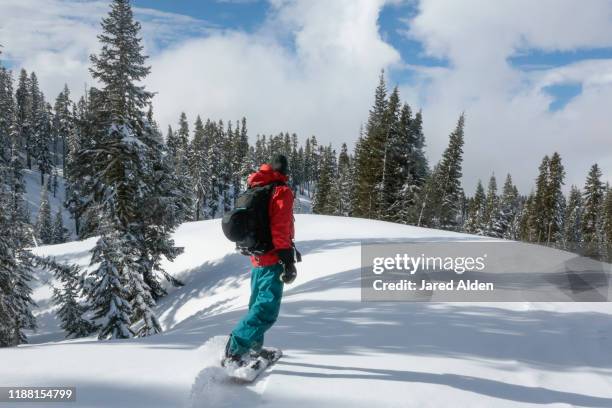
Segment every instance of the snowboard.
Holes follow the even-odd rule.
[[[282,352],[280,349],[270,348],[266,348],[269,353],[269,358],[266,358],[260,355],[252,355],[243,360],[244,365],[233,364],[229,364],[224,367],[227,376],[234,380],[235,382],[244,383],[251,383],[264,371],[282,357]]]

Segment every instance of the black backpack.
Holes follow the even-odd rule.
[[[222,221],[222,228],[225,236],[231,241],[236,243],[236,248],[244,255],[261,255],[273,249],[268,209],[270,199],[275,187],[281,185],[285,185],[285,183],[275,182],[264,186],[258,187],[250,187],[238,196],[234,209],[224,214]]]

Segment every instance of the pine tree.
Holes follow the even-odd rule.
[[[536,180],[536,190],[529,222],[530,234],[532,240],[537,243],[544,242],[547,236],[549,221],[548,217],[549,215],[547,197],[549,188],[548,185],[549,181],[550,159],[548,155],[545,155],[539,167],[539,174]]]
[[[534,230],[532,222],[535,218],[534,214],[535,200],[535,193],[532,191],[525,201],[525,202],[520,211],[518,216],[519,220],[518,224],[518,236],[521,241],[532,242],[534,241]]]
[[[223,198],[223,213],[227,212],[231,210],[233,202],[233,198],[231,190],[231,186],[233,185],[233,175],[234,171],[233,162],[233,152],[234,140],[233,142],[234,133],[231,121],[228,121],[227,129],[223,136],[221,150],[221,156],[222,160],[221,165],[221,171],[222,189],[221,194]]]
[[[493,174],[490,178],[488,185],[483,219],[485,231],[485,235],[489,236],[500,237],[498,221],[499,211],[499,198],[497,194],[497,182],[495,177]]]
[[[340,205],[340,187],[338,181],[336,152],[333,149],[330,154],[331,158],[330,170],[331,174],[331,183],[327,199],[327,204],[324,210],[324,214],[335,215],[340,215],[339,211]]]
[[[351,190],[351,200],[350,204],[351,208],[350,216],[359,216],[359,210],[356,208],[360,205],[359,201],[364,197],[360,195],[360,191],[358,184],[359,173],[364,170],[361,168],[364,164],[363,157],[365,154],[365,143],[363,135],[363,128],[361,125],[358,137],[355,143],[353,158],[353,163],[351,175],[353,179],[353,186]],[[307,150],[309,147],[309,143],[307,139],[305,151],[305,155],[307,158]],[[305,173],[307,166],[307,161],[305,164]]]
[[[561,157],[556,151],[551,157],[549,165],[549,176],[546,197],[546,201],[547,213],[546,218],[548,222],[546,233],[546,242],[549,244],[562,241],[563,221],[564,221],[566,201],[562,191],[562,187],[564,183],[565,173],[563,165],[561,163]]]
[[[196,221],[203,219],[205,209],[207,194],[209,190],[208,176],[207,171],[209,167],[207,160],[208,142],[206,132],[202,120],[198,114],[194,127],[194,136],[190,148],[190,178],[193,184],[194,198],[194,204],[195,208],[194,215]]]
[[[59,207],[54,220],[53,227],[53,237],[52,244],[58,244],[66,242],[68,234],[68,232],[63,223],[63,217],[61,207]]]
[[[54,231],[51,216],[51,211],[49,202],[47,185],[45,184],[41,190],[41,200],[36,223],[36,235],[42,244],[50,244],[54,243]]]
[[[507,174],[504,184],[497,217],[497,222],[494,228],[495,236],[513,240],[518,239],[517,219],[519,210],[519,198],[517,190],[513,183],[511,175]]]
[[[588,174],[583,193],[582,233],[586,256],[598,256],[600,252],[600,248],[602,241],[600,232],[601,224],[601,211],[604,195],[604,187],[601,179],[602,173],[597,164],[593,164]]]
[[[61,284],[61,288],[54,288],[52,301],[58,307],[57,312],[57,316],[61,322],[60,326],[66,333],[66,338],[79,338],[88,336],[93,333],[98,329],[86,316],[88,309],[87,305],[80,302],[80,293],[79,268],[75,266],[68,266],[55,264],[55,270],[54,275],[57,281]]]
[[[442,158],[428,179],[422,193],[420,214],[418,224],[443,229],[454,230],[458,229],[463,191],[461,185],[465,118],[463,113],[459,119],[455,130],[450,134],[448,147],[444,152]]]
[[[32,154],[36,161],[37,168],[40,173],[41,181],[42,186],[44,183],[44,176],[51,173],[52,161],[50,149],[51,137],[50,108],[45,101],[43,93],[40,91],[38,81],[34,72],[30,77],[30,84],[32,129],[31,139],[30,142]]]
[[[7,70],[0,64],[0,155],[3,163],[8,163],[10,158],[14,140],[16,139],[16,127],[15,104],[13,97],[13,81],[11,72]]]
[[[332,189],[334,182],[334,173],[333,154],[329,146],[325,151],[321,165],[321,169],[313,204],[313,213],[318,214],[329,214],[334,212],[334,210],[330,210],[334,207],[332,200],[338,197],[331,197]]]
[[[32,145],[32,129],[33,125],[32,110],[32,97],[31,92],[30,79],[25,69],[21,69],[18,84],[15,95],[16,109],[16,123],[18,138],[18,147],[23,148],[26,154],[26,164],[29,169],[31,169],[31,160],[33,148]]]
[[[474,196],[469,202],[468,207],[468,213],[464,229],[467,232],[473,234],[484,235],[486,229],[486,225],[484,217],[485,216],[487,200],[482,182],[479,179]]]
[[[29,237],[29,226],[24,198],[25,188],[22,175],[22,167],[18,151],[18,141],[13,136],[9,149],[0,155],[0,347],[14,346],[28,341],[23,330],[36,328],[36,320],[31,310],[34,303],[31,296],[32,291],[29,284],[32,278],[33,267],[26,247],[32,243]],[[10,87],[7,71],[0,65],[0,73],[4,88],[0,93],[2,97],[6,98]],[[10,111],[1,111],[0,115],[4,124],[4,131],[8,128],[15,129],[13,135],[17,134],[17,130],[9,123],[14,119],[7,115]],[[4,107],[10,103],[0,100]]]
[[[378,213],[378,193],[381,188],[384,164],[385,146],[387,135],[386,121],[388,116],[388,107],[387,90],[384,75],[382,71],[375,93],[375,101],[369,115],[364,137],[360,146],[360,152],[355,154],[356,160],[356,167],[355,196],[353,212],[356,217],[374,218]]]
[[[240,193],[242,189],[242,179],[246,177],[249,173],[248,154],[249,148],[246,118],[243,117],[241,122],[237,122],[234,138],[232,152],[232,189],[234,201]],[[290,161],[292,169],[297,168],[297,159],[292,155]],[[292,174],[292,179],[295,180],[295,174]],[[297,144],[297,136],[295,135],[295,141]]]
[[[609,262],[612,261],[612,188],[608,185],[606,188],[606,192],[605,199],[603,203],[603,245],[605,249],[607,256],[606,260]]]
[[[155,290],[147,284],[158,273],[166,274],[161,268],[159,259],[162,255],[173,260],[178,251],[170,237],[176,223],[175,212],[181,205],[181,199],[175,195],[176,191],[168,180],[176,181],[175,176],[168,174],[169,168],[164,165],[162,150],[154,130],[143,111],[149,107],[152,94],[139,84],[149,72],[139,36],[140,24],[134,21],[132,11],[128,0],[113,0],[109,15],[102,20],[103,33],[98,36],[102,47],[99,55],[91,55],[91,74],[103,85],[97,94],[94,114],[96,119],[92,134],[92,148],[81,150],[77,160],[78,175],[85,177],[84,194],[94,199],[85,204],[85,213],[98,215],[100,237],[92,251],[92,264],[97,266],[91,274],[86,294],[94,312],[93,317],[100,326],[99,338],[126,338],[134,334],[142,336],[160,332],[161,328],[153,312]]]
[[[564,222],[563,240],[564,246],[567,250],[575,251],[582,246],[583,242],[582,233],[582,219],[583,207],[582,194],[576,186],[572,186],[570,192],[567,205]]]
[[[54,147],[53,151],[55,158],[54,165],[59,166],[61,164],[64,176],[67,171],[66,166],[68,151],[67,145],[73,126],[72,107],[72,103],[70,99],[70,90],[66,84],[56,99],[54,107],[53,126],[53,141]]]
[[[207,171],[209,178],[210,188],[209,186],[208,212],[210,217],[213,218],[218,214],[220,205],[220,200],[223,196],[224,187],[223,182],[223,172],[219,165],[222,161],[223,154],[222,149],[224,142],[224,131],[222,122],[218,124],[209,121],[205,127],[207,130],[209,143],[208,146],[207,159],[208,167]]]
[[[399,126],[399,143],[397,149],[397,170],[394,176],[397,180],[396,189],[396,201],[389,210],[393,214],[390,220],[407,224],[417,222],[419,210],[417,200],[422,189],[428,173],[428,167],[423,150],[424,144],[424,136],[422,132],[422,116],[420,111],[413,119],[411,108],[405,103],[400,111]]]
[[[85,97],[81,97],[77,104],[73,106],[73,109],[71,121],[72,125],[66,141],[66,158],[64,178],[65,184],[65,200],[64,205],[68,210],[73,220],[76,234],[80,238],[86,238],[81,229],[81,219],[85,202],[84,194],[82,194],[83,180],[78,177],[73,176],[78,173],[76,168],[78,155],[80,151],[88,146],[85,137],[88,131],[88,107]]]
[[[348,153],[348,148],[345,142],[343,143],[341,149],[338,159],[338,175],[337,179],[338,199],[338,206],[335,212],[336,215],[349,216],[352,212],[351,204],[352,200],[351,193],[353,189],[353,174],[351,158]]]
[[[408,138],[406,132],[409,125],[402,129],[400,118],[400,101],[398,88],[396,86],[390,96],[388,102],[384,120],[385,134],[380,181],[375,185],[377,198],[377,219],[395,220],[397,213],[397,207],[404,182],[405,174],[405,164]]]
[[[402,120],[403,123],[408,123],[410,128],[408,132],[409,137],[409,152],[408,165],[410,180],[414,187],[415,193],[421,189],[429,172],[428,162],[424,151],[425,143],[425,139],[422,128],[423,124],[422,112],[418,111],[412,120]],[[402,114],[410,118],[408,105],[405,105]]]

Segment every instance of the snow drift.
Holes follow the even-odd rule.
[[[53,314],[49,276],[39,274],[35,294],[40,330],[29,335],[31,344],[11,349],[0,349],[0,386],[77,386],[77,403],[66,404],[73,407],[175,407],[260,406],[278,407],[347,406],[430,407],[447,406],[569,406],[612,407],[612,305],[605,303],[498,303],[494,304],[408,303],[361,303],[360,298],[360,242],[385,239],[425,241],[478,239],[467,235],[361,219],[306,215],[296,215],[297,244],[304,255],[295,284],[286,287],[281,314],[276,325],[267,334],[266,343],[284,349],[285,356],[253,385],[225,384],[215,366],[226,336],[247,307],[249,292],[249,264],[222,235],[219,220],[183,224],[174,235],[178,246],[185,246],[185,253],[165,267],[187,285],[172,291],[156,308],[166,332],[160,335],[138,339],[99,342],[94,339],[64,340]],[[36,249],[36,253],[87,266],[93,239]]]

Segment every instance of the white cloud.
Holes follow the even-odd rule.
[[[3,0],[0,4],[0,14],[2,18],[0,25],[0,42],[3,46],[3,59],[9,62],[16,69],[24,68],[36,71],[43,89],[49,99],[55,98],[66,82],[77,94],[81,94],[85,83],[93,84],[88,71],[89,55],[98,51],[99,47],[97,36],[100,31],[100,21],[108,12],[108,2],[99,0],[89,1],[61,0]],[[142,8],[135,8],[135,14],[142,23],[144,43],[146,52],[153,53],[160,51],[160,45],[179,41],[189,34],[207,32],[212,29],[211,25],[187,16]]]
[[[581,61],[564,67],[524,72],[510,65],[508,57],[529,49],[548,51],[570,51],[580,49],[612,46],[612,2],[598,0],[583,2],[555,0],[532,1],[524,0],[469,0],[465,1],[421,0],[418,14],[408,22],[407,36],[422,42],[428,55],[449,59],[450,69],[420,70],[417,85],[403,87],[404,94],[414,93],[424,104],[425,129],[432,158],[438,157],[446,143],[446,135],[455,122],[459,112],[465,110],[467,114],[464,178],[467,191],[471,194],[478,178],[486,180],[492,171],[500,178],[510,171],[525,193],[532,185],[542,156],[557,151],[563,156],[568,175],[567,184],[583,184],[589,166],[596,161],[602,165],[608,176],[612,175],[612,129],[608,107],[612,101],[612,60]],[[569,82],[583,83],[583,92],[559,112],[552,113],[547,109],[553,98],[543,90],[544,86]]]
[[[348,1],[320,1],[274,1],[269,19],[259,31],[253,34],[233,32],[216,33],[204,38],[189,41],[152,59],[153,73],[147,81],[150,88],[159,92],[155,104],[158,117],[162,123],[174,123],[183,109],[193,121],[197,113],[210,118],[238,119],[242,115],[246,115],[251,133],[277,133],[281,131],[296,131],[302,138],[315,133],[325,144],[333,140],[335,144],[356,139],[361,121],[366,119],[373,91],[380,69],[400,61],[398,52],[381,40],[375,23],[383,1]],[[296,48],[285,46],[286,41],[294,42]]]

